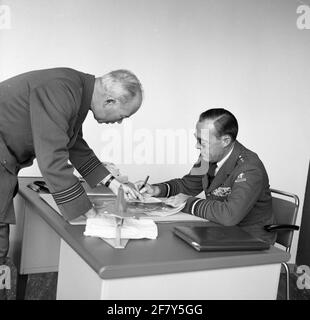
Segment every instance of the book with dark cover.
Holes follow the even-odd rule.
[[[264,250],[269,249],[270,245],[262,240],[254,237],[250,234],[237,226],[178,226],[173,229],[175,234],[198,251],[241,251]]]

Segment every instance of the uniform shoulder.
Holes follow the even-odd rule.
[[[250,169],[262,169],[264,168],[263,164],[258,155],[254,152],[241,145],[237,160],[237,166],[240,167]]]
[[[71,87],[71,86],[77,88],[82,87],[83,83],[83,77],[84,73],[81,72],[74,69],[68,68],[52,68],[50,69],[44,69],[40,70],[32,71],[23,75],[24,76],[19,79],[23,78],[28,83],[30,88],[34,89],[51,85],[61,84],[65,84]]]

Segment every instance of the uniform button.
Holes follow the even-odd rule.
[[[6,164],[8,162],[5,160],[3,160],[3,164]]]

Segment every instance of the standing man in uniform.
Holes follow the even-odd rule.
[[[90,186],[94,187],[99,183],[105,184],[116,194],[121,184],[108,171],[83,139],[82,124],[90,109],[98,123],[121,123],[124,118],[128,118],[140,108],[142,101],[142,90],[140,82],[134,74],[126,70],[116,70],[97,78],[91,75],[68,68],[51,69],[28,72],[4,81],[0,83],[0,266],[3,262],[9,249],[9,224],[15,224],[15,216],[13,204],[13,198],[18,190],[17,175],[20,169],[31,165],[35,157],[43,177],[61,212],[66,220],[72,220],[83,214],[94,216],[95,212],[78,178],[73,173],[75,167]],[[124,191],[127,196],[136,198],[142,197],[135,189],[123,184]]]
[[[189,174],[180,179],[176,179],[153,185],[148,185],[139,192],[146,192],[152,196],[169,197],[167,203],[177,206],[186,201],[185,208],[181,211],[195,215],[216,223],[227,226],[238,225],[253,235],[270,243],[274,243],[276,235],[265,231],[263,227],[268,224],[272,224],[274,220],[272,209],[272,201],[268,177],[263,164],[257,155],[246,148],[236,140],[238,131],[238,123],[233,114],[224,109],[210,109],[201,114],[196,126],[197,147],[201,152],[198,161],[193,167]],[[205,195],[205,199],[196,196],[203,191]],[[142,181],[135,184],[140,188]]]

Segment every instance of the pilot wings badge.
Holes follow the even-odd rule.
[[[218,187],[218,188],[212,191],[211,194],[215,196],[221,197],[225,197],[229,195],[230,193],[231,195],[231,187]]]
[[[239,182],[243,182],[247,181],[244,173],[240,173],[236,179],[235,182],[238,183]]]

